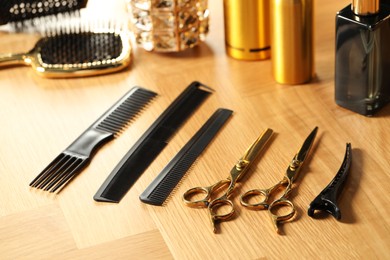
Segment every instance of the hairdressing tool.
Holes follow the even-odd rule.
[[[87,3],[87,0],[3,0],[0,6],[0,25],[6,24],[10,22],[19,22],[28,20],[39,17],[74,11],[85,7]]]
[[[269,59],[271,51],[270,26],[270,0],[223,0],[224,13],[225,43],[226,53],[233,58],[243,60],[258,60]]]
[[[129,65],[131,57],[131,48],[128,36],[125,32],[105,31],[92,31],[82,28],[69,28],[73,31],[68,32],[63,29],[58,29],[58,32],[52,32],[47,36],[40,39],[32,50],[26,53],[8,54],[0,54],[0,66],[5,65],[15,65],[19,64],[30,65],[39,75],[52,78],[67,77],[76,77],[96,75],[109,73],[120,70]]]
[[[314,200],[310,204],[308,211],[308,216],[314,217],[315,210],[325,211],[329,213],[338,220],[342,219],[341,218],[341,212],[339,207],[337,204],[337,200],[343,188],[349,172],[352,161],[352,151],[351,144],[347,142],[346,149],[344,159],[340,168],[338,172],[334,178]]]
[[[30,186],[52,192],[60,190],[76,176],[90,161],[94,153],[98,148],[118,135],[126,126],[157,94],[151,91],[138,87],[134,87],[128,92],[108,110],[80,136],[67,148],[58,156],[30,183]]]
[[[287,198],[291,192],[293,187],[293,183],[297,177],[310,150],[314,141],[318,128],[316,126],[306,139],[300,149],[294,156],[287,169],[284,178],[273,186],[267,189],[255,189],[245,192],[241,197],[241,205],[250,209],[267,209],[272,219],[276,231],[278,232],[278,223],[287,221],[293,218],[296,212],[294,204]],[[280,198],[273,201],[269,201],[271,195],[281,189],[285,189]],[[291,209],[288,213],[283,215],[273,211],[280,207],[288,207]],[[255,197],[263,200],[255,203],[249,202],[249,199]]]
[[[201,153],[207,146],[222,127],[227,120],[231,115],[233,111],[226,109],[218,109],[181,150],[177,154],[151,183],[140,196],[140,200],[145,203],[158,206],[161,206],[169,195]]]
[[[281,84],[302,84],[311,80],[315,76],[314,27],[314,9],[315,1],[311,0],[286,0],[280,1],[272,0],[270,3],[271,46],[271,52],[272,70],[275,81]]]
[[[133,146],[122,159],[110,174],[94,196],[95,201],[108,202],[119,202],[131,187],[169,142],[169,140],[185,121],[196,109],[211,93],[212,89],[198,82],[192,82],[173,102],[159,117],[149,128]]]
[[[252,144],[246,151],[242,157],[238,160],[231,170],[228,177],[219,181],[212,185],[207,187],[195,187],[188,190],[183,194],[183,200],[186,205],[190,207],[204,208],[208,208],[214,234],[217,232],[216,226],[216,222],[226,221],[232,218],[235,211],[233,202],[229,198],[236,186],[236,184],[247,171],[259,153],[263,149],[274,132],[270,129],[266,129]],[[218,213],[217,209],[223,206],[226,206],[230,208],[229,212],[223,214]],[[221,188],[226,188],[222,195],[217,198],[213,198]],[[206,195],[201,199],[195,200],[195,196],[202,194]]]

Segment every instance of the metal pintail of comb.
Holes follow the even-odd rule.
[[[337,203],[337,200],[343,188],[349,172],[352,160],[352,153],[351,144],[347,142],[346,150],[343,162],[338,172],[334,178],[316,198],[311,202],[308,211],[308,215],[313,218],[315,210],[324,211],[328,212],[338,220],[342,219],[341,218],[341,212],[339,207]]]

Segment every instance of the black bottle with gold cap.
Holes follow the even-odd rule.
[[[337,104],[343,107],[363,115],[371,116],[386,104],[390,102],[390,6],[384,2],[380,4],[379,0],[352,0],[352,4],[346,7],[336,14],[336,46],[335,69],[335,99]]]

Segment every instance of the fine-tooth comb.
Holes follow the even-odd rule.
[[[0,25],[11,23],[21,22],[39,17],[74,11],[86,7],[87,0],[2,0],[0,7]]]
[[[170,139],[185,121],[203,102],[211,93],[212,89],[196,81],[190,84],[171,104],[148,129],[133,146],[122,159],[106,179],[94,196],[95,201],[108,202],[119,202],[130,188],[165,147]]]
[[[60,191],[68,183],[89,163],[95,151],[105,143],[111,140],[118,135],[157,94],[151,91],[138,87],[134,87],[128,92],[108,110],[80,136],[45,168],[29,185],[32,187],[52,192]]]
[[[26,53],[6,54],[0,54],[0,66],[19,65],[17,64],[31,65],[34,70],[41,76],[51,78],[80,77],[104,74],[114,72],[125,68],[130,64],[131,56],[131,47],[129,38],[126,31],[103,29],[96,29],[84,28],[83,25],[76,25],[69,28],[60,28],[55,31],[46,32],[47,36],[43,37],[38,41],[33,49]]]
[[[167,165],[145,190],[139,197],[142,202],[153,205],[160,206],[164,203],[169,195],[201,153],[211,141],[231,115],[233,111],[226,109],[218,109],[209,119],[187,143]]]
[[[346,149],[344,159],[340,168],[338,172],[334,178],[324,189],[310,204],[308,211],[308,216],[314,217],[315,210],[325,211],[329,213],[338,220],[342,219],[341,218],[341,212],[339,207],[337,203],[337,199],[339,196],[344,186],[346,180],[349,173],[352,160],[352,151],[351,144],[347,142]]]

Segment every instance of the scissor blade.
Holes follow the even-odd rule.
[[[303,144],[301,148],[296,155],[295,159],[301,161],[299,162],[303,162],[305,159],[307,155],[310,150],[316,136],[318,129],[318,127],[315,127],[306,139]]]
[[[250,164],[256,157],[259,153],[265,146],[266,144],[269,140],[273,133],[273,130],[268,128],[253,142],[253,143],[246,151],[244,155],[241,159],[244,160],[249,161]]]

